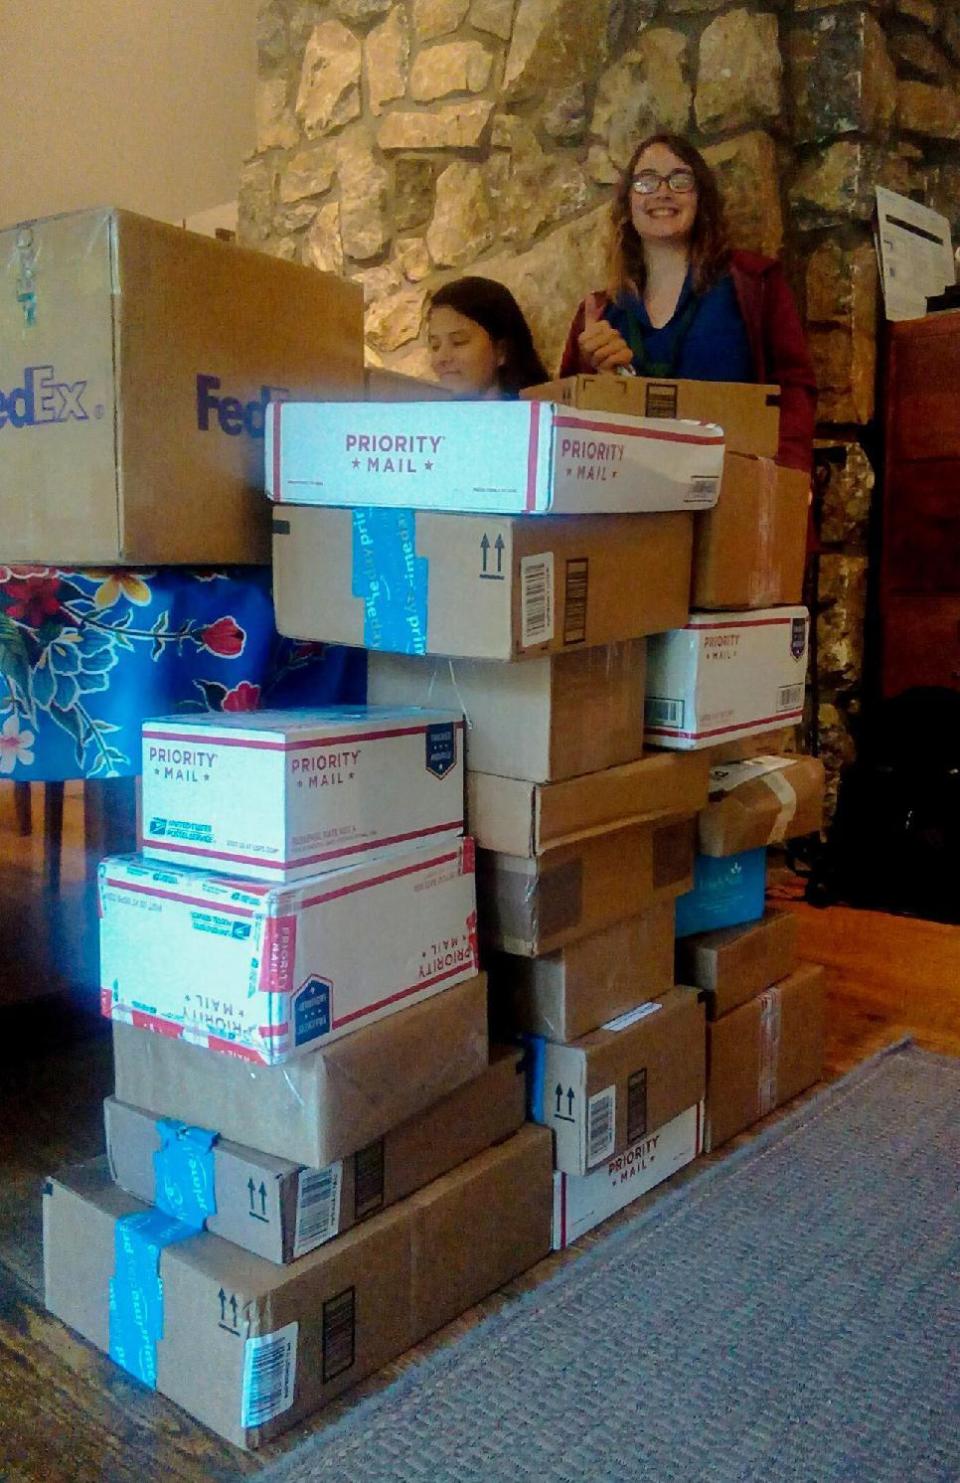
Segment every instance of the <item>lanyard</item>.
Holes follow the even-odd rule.
[[[647,355],[644,330],[630,307],[625,305],[627,337],[639,375],[656,378],[672,378],[675,374],[686,337],[695,319],[701,303],[700,297],[691,293],[687,303],[677,322],[666,359],[654,361]]]

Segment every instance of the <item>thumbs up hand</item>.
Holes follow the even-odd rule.
[[[581,355],[591,369],[597,372],[615,372],[619,368],[631,365],[633,356],[629,346],[622,336],[602,317],[598,294],[590,294],[585,301],[585,327],[578,337],[578,343]]]

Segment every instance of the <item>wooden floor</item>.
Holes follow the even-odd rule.
[[[100,1104],[111,1088],[110,1048],[101,1022],[85,1009],[38,1003],[0,1009],[0,1073],[4,1114],[0,1124],[0,1483],[115,1483],[238,1478],[256,1472],[307,1434],[328,1425],[359,1396],[373,1392],[423,1356],[539,1281],[600,1238],[593,1232],[568,1253],[552,1257],[316,1418],[254,1455],[243,1454],[209,1434],[176,1407],[146,1390],[43,1312],[40,1185],[49,1169],[102,1152]],[[802,955],[827,964],[829,979],[828,1077],[835,1078],[884,1045],[909,1034],[927,1048],[960,1056],[960,928],[837,908],[822,911],[790,903],[800,920]],[[0,882],[36,857],[36,845],[16,839],[0,806]],[[695,1172],[690,1168],[614,1220],[623,1221]],[[13,965],[29,972],[30,948],[25,942]],[[9,900],[0,895],[0,916],[9,924]],[[79,863],[66,861],[65,875],[79,876]],[[21,1038],[28,1032],[34,1041],[31,1051]]]

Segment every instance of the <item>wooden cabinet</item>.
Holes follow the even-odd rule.
[[[891,696],[913,685],[942,685],[960,689],[960,310],[938,313],[919,320],[888,325],[883,384],[885,441],[878,589],[881,649],[880,662],[882,695]]]

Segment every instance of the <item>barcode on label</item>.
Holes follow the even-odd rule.
[[[521,647],[527,647],[553,639],[554,627],[553,596],[554,566],[553,552],[521,558]]]
[[[778,694],[777,708],[778,712],[796,710],[802,706],[804,695],[804,684],[794,684],[788,686],[780,687]]]
[[[320,1170],[302,1170],[299,1181],[293,1256],[298,1257],[324,1243],[339,1231],[340,1197],[342,1185],[342,1164],[338,1162]]]
[[[322,1324],[322,1377],[324,1384],[353,1366],[355,1355],[355,1288],[351,1287],[323,1303]]]
[[[645,416],[658,418],[677,418],[678,389],[675,383],[649,383],[646,390]]]
[[[354,1216],[357,1222],[383,1207],[384,1199],[384,1170],[385,1166],[384,1143],[382,1138],[354,1154]]]
[[[295,1387],[298,1323],[294,1321],[271,1335],[247,1338],[244,1350],[242,1389],[241,1424],[245,1429],[260,1426],[292,1407]]]
[[[591,1097],[588,1102],[588,1147],[587,1166],[591,1167],[612,1155],[615,1146],[616,1106],[616,1088],[612,1085]]]
[[[589,564],[587,557],[567,560],[566,569],[564,612],[564,645],[584,643],[586,639],[587,623],[588,577]]]
[[[648,725],[654,725],[672,727],[682,729],[684,716],[684,701],[681,699],[647,696],[645,702],[645,720]]]
[[[689,489],[691,501],[703,503],[712,503],[716,497],[719,483],[718,476],[710,475],[693,475],[690,479]]]
[[[631,1074],[628,1081],[627,1110],[627,1141],[632,1145],[647,1134],[647,1072],[644,1068]]]

